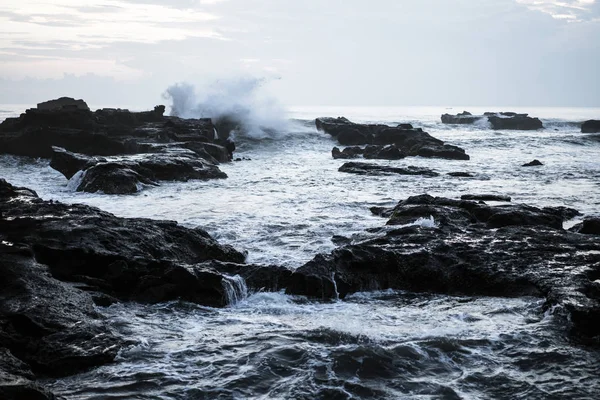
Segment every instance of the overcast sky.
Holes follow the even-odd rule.
[[[96,105],[131,105],[147,107],[162,101],[161,94],[172,84],[185,81],[197,85],[244,76],[266,79],[268,90],[288,105],[425,105],[600,106],[600,2],[593,0],[192,0],[160,1],[156,0],[1,0],[0,5],[0,103],[33,103],[62,95],[83,98]]]

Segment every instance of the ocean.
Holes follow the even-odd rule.
[[[571,343],[567,336],[564,315],[559,308],[543,312],[544,298],[459,297],[392,291],[355,294],[341,301],[324,303],[280,293],[251,293],[223,310],[179,302],[157,305],[120,304],[98,310],[107,316],[112,329],[130,342],[114,363],[75,376],[43,381],[52,391],[71,399],[572,399],[597,399],[600,392],[600,352]],[[453,198],[469,193],[510,195],[513,202],[539,206],[568,206],[588,215],[600,214],[600,136],[580,133],[581,121],[600,118],[599,108],[415,107],[295,107],[275,116],[250,118],[248,134],[237,134],[235,155],[243,160],[219,166],[230,177],[224,180],[165,183],[125,197],[75,192],[63,175],[48,166],[48,160],[0,155],[0,176],[13,184],[34,189],[41,198],[92,205],[120,216],[175,220],[187,226],[203,228],[221,242],[247,252],[249,263],[283,265],[294,270],[320,253],[328,253],[336,247],[331,238],[338,235],[356,241],[370,237],[367,229],[383,226],[386,220],[371,214],[370,206],[392,206],[407,197],[424,193]],[[450,144],[464,148],[472,159],[464,161],[410,157],[398,161],[366,160],[380,165],[428,167],[440,173],[440,177],[402,176],[360,176],[337,172],[344,161],[332,159],[331,152],[337,141],[314,128],[315,116],[344,116],[356,122],[411,123]],[[468,126],[442,125],[440,114],[465,111],[477,114],[487,111],[526,112],[541,119],[546,129],[539,131],[494,131],[485,123]],[[0,120],[20,114],[28,105],[0,105]],[[542,168],[520,168],[535,158],[545,163]],[[470,172],[474,178],[451,178],[447,172]]]

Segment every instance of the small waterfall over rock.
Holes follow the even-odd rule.
[[[335,299],[338,300],[339,300],[339,294],[336,280],[335,279],[335,272],[332,272],[331,277],[333,283],[335,295]]]
[[[223,275],[222,283],[225,293],[227,304],[230,306],[234,305],[245,299],[248,295],[248,291],[246,283],[243,277],[239,275],[231,276]]]

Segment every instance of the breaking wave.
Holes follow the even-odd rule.
[[[285,109],[279,101],[266,93],[264,87],[268,83],[268,79],[248,78],[237,78],[239,79],[218,80],[209,85],[198,88],[191,84],[184,82],[175,84],[169,87],[164,94],[165,98],[171,101],[171,115],[186,118],[211,118],[217,127],[218,133],[221,138],[242,136],[252,139],[277,138],[290,132],[292,128]]]

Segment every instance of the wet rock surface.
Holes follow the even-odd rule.
[[[93,304],[108,305],[118,301],[135,301],[151,303],[180,299],[209,306],[222,307],[230,301],[227,283],[232,275],[242,275],[253,288],[279,291],[291,276],[290,270],[275,266],[245,266],[245,255],[229,246],[219,244],[201,229],[189,229],[170,221],[119,218],[95,208],[82,205],[70,205],[42,200],[31,190],[16,187],[0,179],[0,339],[0,393],[7,398],[54,398],[35,383],[35,377],[69,375],[113,360],[123,342],[110,331]]]
[[[443,114],[441,117],[442,122],[446,124],[473,124],[478,121],[487,119],[494,130],[535,130],[543,128],[543,123],[537,118],[528,117],[528,114],[522,114],[511,112],[487,112],[482,115],[473,115],[465,110],[463,113],[455,114],[457,115]]]
[[[419,175],[427,177],[434,177],[439,175],[438,173],[430,169],[412,166],[402,167],[392,167],[360,162],[347,162],[340,167],[338,171],[342,172],[363,175],[386,175],[390,174],[405,175]]]
[[[405,153],[394,145],[389,145],[385,146],[381,145],[369,145],[363,148],[357,146],[347,147],[341,150],[337,147],[332,148],[332,157],[335,159],[349,159],[358,158],[362,156],[366,159],[375,159],[398,160],[406,157]]]
[[[491,201],[510,202],[512,197],[508,196],[501,195],[485,194],[467,194],[461,196],[461,200],[465,200],[486,201]]]
[[[409,124],[401,124],[395,127],[378,124],[362,124],[354,123],[343,117],[338,118],[316,118],[316,128],[335,137],[341,145],[349,146],[366,145],[378,145],[383,146],[392,145],[408,156],[416,156],[463,160],[468,160],[469,157],[464,150],[456,146],[449,145],[425,132],[420,128],[414,128]]]
[[[528,163],[523,164],[522,167],[542,166],[544,165],[543,163],[536,159]]]
[[[600,120],[588,120],[583,123],[581,128],[581,132],[584,133],[600,133]]]
[[[375,208],[375,213],[389,218],[386,227],[380,229],[376,238],[341,247],[326,255],[319,255],[293,273],[287,292],[325,298],[343,297],[353,292],[393,288],[403,290],[449,294],[517,297],[532,295],[547,297],[547,306],[558,305],[570,312],[572,335],[587,341],[597,339],[600,334],[600,292],[597,281],[600,276],[600,243],[595,236],[566,231],[562,227],[564,220],[574,217],[578,211],[562,207],[539,208],[522,205],[491,206],[471,201],[447,199],[424,195],[407,198],[392,209]]]
[[[163,148],[160,152],[106,159],[106,158],[91,157],[67,151],[61,148],[53,147],[53,154],[50,166],[62,173],[69,180],[77,171],[83,171],[80,182],[75,190],[94,193],[99,191],[108,194],[129,194],[138,192],[143,185],[157,186],[159,181],[186,181],[192,179],[206,180],[227,178],[226,174],[215,165],[198,156],[196,152],[187,149],[171,148]]]

